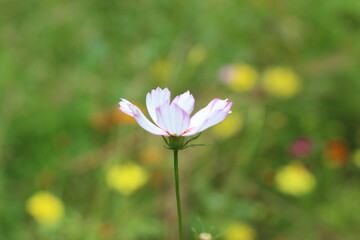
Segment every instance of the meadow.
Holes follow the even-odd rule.
[[[0,240],[177,240],[177,221],[172,159],[172,152],[164,147],[164,140],[143,130],[133,119],[118,110],[120,98],[131,100],[148,116],[145,103],[146,95],[151,89],[169,87],[173,97],[188,90],[195,96],[195,112],[204,107],[214,98],[227,99],[233,103],[232,112],[225,121],[204,131],[195,143],[210,145],[186,149],[179,152],[179,163],[185,240],[359,240],[360,212],[360,67],[360,1],[352,0],[305,1],[301,0],[202,0],[184,1],[147,0],[129,1],[101,0],[55,1],[36,0],[28,1],[0,1]]]

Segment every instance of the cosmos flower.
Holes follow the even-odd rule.
[[[64,213],[64,204],[60,199],[49,192],[42,191],[37,192],[28,199],[26,203],[26,208],[28,212],[35,220],[41,224],[48,225],[53,225],[59,221],[63,217]]]
[[[170,102],[170,92],[167,88],[163,89],[158,87],[147,94],[146,101],[146,106],[151,117],[155,124],[147,119],[139,108],[130,102],[121,98],[119,110],[133,117],[142,128],[151,133],[157,135],[177,137],[184,136],[189,136],[197,134],[214,125],[223,121],[231,111],[232,102],[228,102],[227,99],[223,100],[216,98],[211,101],[206,107],[200,110],[190,118],[190,115],[194,108],[195,100],[189,91],[177,96]]]

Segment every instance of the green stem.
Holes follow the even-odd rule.
[[[177,204],[178,222],[179,240],[183,240],[182,225],[182,217],[181,208],[180,191],[179,182],[178,163],[178,150],[174,150],[174,155],[173,153],[174,159],[174,174],[175,180],[176,196]]]

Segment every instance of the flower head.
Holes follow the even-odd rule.
[[[26,208],[29,214],[38,222],[45,225],[53,225],[60,220],[64,213],[64,206],[62,201],[51,193],[44,191],[39,191],[33,195],[28,199],[26,204]]]
[[[163,89],[158,87],[147,94],[146,101],[146,105],[151,118],[155,122],[153,123],[147,119],[139,108],[130,102],[121,98],[119,110],[135,118],[139,125],[147,131],[153,134],[158,135],[175,137],[188,136],[194,135],[201,132],[210,127],[224,120],[231,111],[232,102],[228,102],[227,99],[223,100],[216,98],[211,101],[207,106],[199,111],[190,118],[190,115],[194,109],[195,99],[189,91],[177,96],[170,102],[170,92],[167,88]]]

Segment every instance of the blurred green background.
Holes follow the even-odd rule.
[[[196,101],[195,112],[216,97],[233,101],[233,112],[225,122],[204,132],[197,143],[212,143],[211,146],[180,151],[180,165],[186,239],[198,239],[201,232],[211,233],[216,239],[235,240],[339,240],[358,240],[360,221],[360,149],[360,67],[360,1],[353,0],[303,1],[260,0],[237,1],[233,0],[183,1],[145,0],[133,1],[93,0],[83,1],[4,0],[0,2],[0,240],[40,239],[101,240],[109,239],[130,240],[176,239],[177,226],[171,152],[163,147],[163,139],[146,132],[117,110],[120,96],[139,105],[145,111],[145,94],[158,86],[170,88],[173,97],[187,90],[194,94]]]

